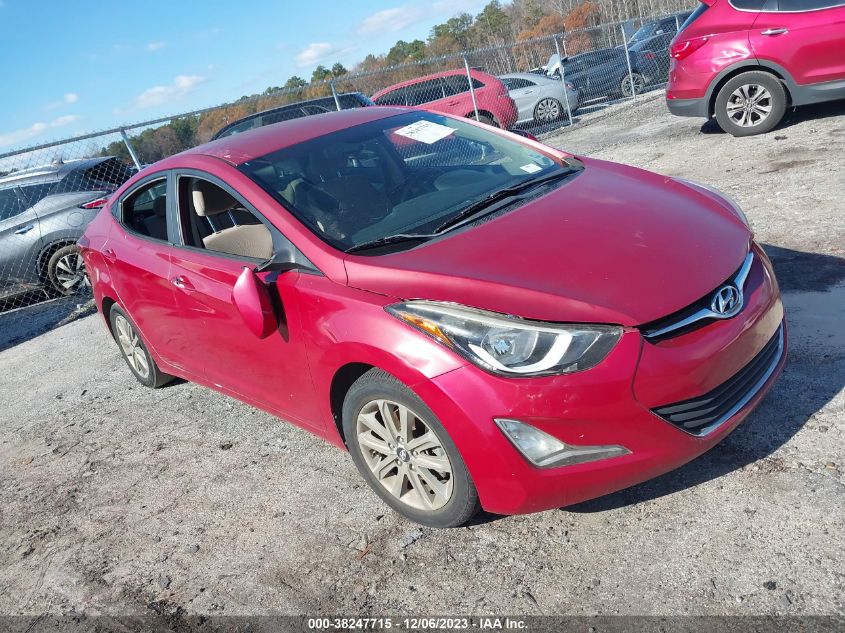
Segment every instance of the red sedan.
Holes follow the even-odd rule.
[[[673,469],[714,446],[746,417],[771,386],[786,359],[784,312],[770,262],[754,240],[742,211],[730,200],[704,186],[616,164],[566,154],[526,138],[447,115],[402,109],[365,108],[315,116],[265,127],[199,147],[146,168],[120,188],[80,241],[98,306],[131,371],[142,384],[158,388],[175,375],[213,388],[295,423],[349,451],[366,482],[394,509],[417,523],[442,527],[463,524],[481,507],[492,513],[523,513],[564,506],[624,488]]]

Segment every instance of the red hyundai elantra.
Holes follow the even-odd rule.
[[[770,261],[753,239],[744,214],[733,202],[707,187],[608,162],[573,156],[530,140],[466,120],[413,110],[365,107],[271,125],[205,145],[150,166],[120,188],[80,241],[97,303],[132,372],[141,383],[156,388],[175,376],[201,383],[291,421],[348,450],[365,480],[388,505],[415,522],[440,527],[460,525],[482,507],[491,513],[523,513],[564,506],[618,490],[676,468],[717,444],[747,416],[772,385],[786,358],[784,313]]]

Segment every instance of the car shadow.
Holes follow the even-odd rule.
[[[845,295],[845,259],[827,255],[802,252],[771,245],[763,245],[771,259],[784,296],[791,341],[784,373],[758,408],[719,445],[687,464],[662,476],[606,496],[564,508],[567,512],[590,513],[611,510],[651,500],[699,485],[758,461],[772,454],[795,435],[807,421],[841,391],[845,383],[845,367],[840,363],[825,363],[823,372],[818,371],[820,364],[843,353],[843,339],[842,335],[819,336],[820,305],[824,314],[838,315]],[[839,330],[834,318],[827,323],[831,330]]]
[[[840,100],[791,108],[788,108],[783,118],[775,128],[768,133],[778,136],[782,136],[781,132],[797,124],[805,122],[845,115],[845,101]],[[710,118],[700,127],[700,134],[726,134],[719,126],[715,118]],[[832,134],[845,135],[845,125],[831,132]]]

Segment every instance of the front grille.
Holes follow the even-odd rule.
[[[651,322],[643,324],[639,328],[644,338],[650,342],[654,343],[683,334],[702,327],[711,321],[734,317],[736,313],[726,315],[715,313],[711,307],[713,295],[726,285],[731,285],[739,291],[741,297],[740,306],[741,311],[745,283],[754,261],[753,252],[749,252],[739,269],[728,279],[706,295],[693,303],[676,312]]]
[[[704,395],[681,402],[652,409],[655,414],[679,428],[691,434],[702,436],[711,432],[734,415],[751,400],[771,376],[783,355],[783,326],[781,325],[775,335],[757,355],[744,368],[718,387]]]

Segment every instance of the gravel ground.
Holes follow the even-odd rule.
[[[483,613],[536,614],[845,614],[845,389],[845,262],[845,107],[842,103],[793,113],[779,130],[760,138],[734,139],[696,121],[670,117],[659,99],[642,99],[639,105],[556,136],[551,142],[568,149],[710,184],[730,193],[744,206],[759,237],[775,260],[789,314],[791,343],[787,370],[760,408],[717,448],[683,468],[646,484],[572,508],[527,516],[483,518],[470,527],[446,531],[420,529],[399,518],[366,489],[347,456],[301,430],[212,391],[184,382],[153,392],[135,384],[98,316],[85,317],[0,352],[3,385],[0,397],[0,613],[34,615],[74,611],[94,614],[285,614],[306,613],[379,614]]]

